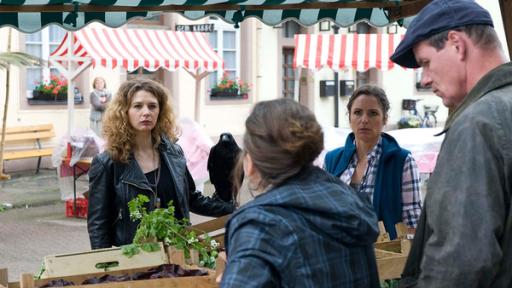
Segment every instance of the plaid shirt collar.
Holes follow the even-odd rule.
[[[373,192],[375,185],[376,176],[378,168],[378,164],[382,153],[382,137],[379,137],[379,141],[374,147],[367,155],[368,162],[368,166],[359,186],[359,192],[362,192],[366,194],[372,199],[373,197]],[[359,160],[355,152],[346,170],[342,174],[340,178],[343,182],[349,185],[351,184],[353,174],[354,174]],[[354,144],[355,146],[355,139]]]

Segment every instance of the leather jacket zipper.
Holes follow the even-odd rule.
[[[122,183],[130,185],[140,189],[153,192],[150,187],[143,187],[137,184],[126,180],[122,180]],[[125,235],[126,237],[128,229],[129,221],[123,221],[123,235]],[[125,203],[129,203],[129,199],[125,199]],[[121,212],[121,210],[119,215],[122,217]],[[128,241],[123,241],[126,242],[131,242],[132,240]],[[126,197],[127,197],[126,193],[125,196]]]

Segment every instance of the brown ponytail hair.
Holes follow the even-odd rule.
[[[306,166],[310,165],[323,149],[323,131],[312,112],[306,107],[291,99],[282,98],[275,100],[258,102],[245,122],[246,130],[243,140],[244,146],[244,152],[250,155],[254,165],[261,175],[261,180],[256,189],[264,188],[270,185],[277,186],[300,171]],[[239,168],[234,179],[239,182],[241,161],[239,161]]]

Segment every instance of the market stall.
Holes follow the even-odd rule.
[[[37,31],[49,24],[58,24],[69,30],[78,30],[93,21],[99,21],[111,27],[118,27],[134,17],[143,17],[152,16],[160,12],[176,12],[190,19],[200,19],[207,16],[213,16],[220,17],[233,24],[237,27],[240,22],[247,18],[254,17],[269,25],[276,25],[291,18],[304,25],[312,25],[323,20],[333,21],[344,28],[360,21],[366,21],[376,26],[384,26],[397,20],[415,14],[430,1],[426,0],[412,0],[400,1],[392,0],[370,1],[347,1],[343,0],[333,1],[286,0],[281,2],[248,0],[243,2],[231,0],[222,1],[208,0],[201,2],[189,1],[185,2],[173,0],[153,2],[141,1],[112,1],[102,5],[95,1],[88,3],[50,0],[46,1],[28,0],[0,1],[0,27],[7,26],[15,27],[21,31],[28,32]],[[61,47],[61,52],[54,54],[53,63],[62,62],[60,70],[65,71],[70,81],[95,61],[95,65],[124,65],[123,60],[113,57],[96,58],[90,56],[91,51],[85,50],[89,55],[74,52],[83,48],[88,44],[76,45],[85,32],[68,33],[67,39]],[[68,94],[68,105],[72,105],[72,100]],[[125,68],[138,65],[127,63]],[[150,66],[143,60],[143,67]],[[21,278],[28,280],[33,279],[29,276]],[[72,63],[76,63],[77,67],[72,67]],[[96,33],[108,33],[101,31]],[[172,67],[171,61],[168,66]]]
[[[196,32],[178,32],[166,30],[134,29],[92,28],[87,27],[75,32],[68,32],[63,39],[58,47],[51,55],[49,59],[50,63],[58,69],[61,74],[68,79],[71,86],[73,79],[90,66],[94,67],[100,65],[110,69],[121,67],[130,72],[141,67],[149,71],[155,71],[161,68],[171,71],[175,71],[181,68],[188,72],[196,81],[195,94],[195,120],[199,122],[200,112],[200,81],[210,73],[223,67],[223,61],[213,50],[204,34]],[[73,115],[74,105],[72,88],[68,88],[68,134],[73,126]]]

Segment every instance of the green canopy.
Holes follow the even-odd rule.
[[[130,19],[136,17],[150,17],[162,12],[176,12],[189,19],[195,20],[208,16],[218,16],[237,27],[238,23],[249,17],[257,18],[267,25],[276,25],[286,20],[293,19],[303,25],[309,26],[323,20],[330,20],[344,27],[349,26],[360,21],[365,21],[375,26],[384,26],[396,21],[415,14],[431,0],[257,0],[139,0],[38,0],[0,0],[0,26],[12,26],[23,32],[31,33],[37,31],[50,24],[58,24],[68,30],[77,30],[91,22],[98,21],[110,27],[117,27],[123,25]]]

